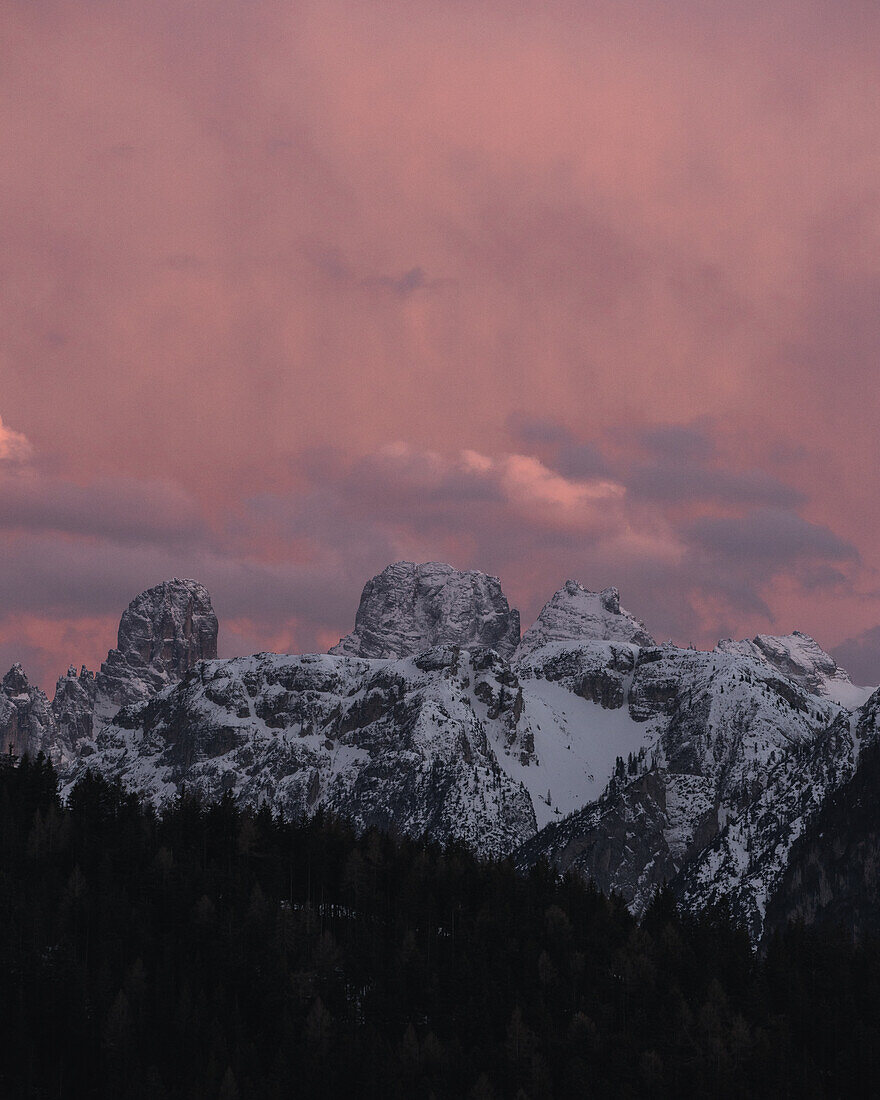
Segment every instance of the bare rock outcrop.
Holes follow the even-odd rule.
[[[120,707],[145,701],[168,684],[179,681],[200,660],[217,657],[218,623],[207,588],[195,581],[175,578],[148,589],[131,602],[121,618],[116,649],[110,651],[96,678],[96,692],[99,707],[105,714]]]
[[[330,650],[331,654],[387,659],[412,656],[439,645],[456,645],[466,649],[489,647],[508,657],[519,642],[520,626],[519,613],[509,607],[498,579],[477,571],[461,571],[442,563],[414,563],[405,561],[391,564],[365,584],[356,615],[354,630]]]
[[[53,746],[55,738],[55,725],[47,697],[37,686],[31,685],[21,665],[16,662],[0,682],[0,751],[19,757],[26,753],[33,757],[41,751],[48,753]]]

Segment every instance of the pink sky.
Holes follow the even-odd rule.
[[[45,687],[70,661],[96,666],[113,642],[120,610],[138,591],[169,576],[194,576],[210,586],[221,622],[221,652],[324,648],[350,628],[362,582],[395,558],[439,559],[497,574],[526,624],[567,576],[597,589],[611,583],[657,636],[709,646],[721,635],[805,629],[849,662],[857,679],[880,682],[880,489],[877,482],[880,326],[880,12],[873,2],[629,0],[536,3],[439,0],[292,3],[288,0],[0,0],[0,197],[0,664],[19,659]]]

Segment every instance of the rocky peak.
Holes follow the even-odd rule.
[[[619,591],[611,586],[598,592],[589,591],[576,581],[568,580],[545,605],[533,626],[524,635],[515,656],[520,659],[551,642],[613,641],[630,643],[642,646],[654,646],[655,642],[642,623],[620,606]]]
[[[83,665],[78,674],[75,666],[70,665],[66,674],[58,678],[51,708],[56,727],[56,746],[63,762],[75,753],[78,745],[92,736],[93,712],[96,694],[95,675]]]
[[[85,685],[95,680],[95,673],[91,671],[83,664],[78,673],[75,665],[70,664],[65,674],[58,678],[57,685],[60,685],[65,682],[81,683]]]
[[[26,752],[33,756],[41,751],[50,752],[54,735],[54,725],[47,698],[39,688],[30,684],[21,664],[15,663],[3,678],[0,693],[0,751],[20,756]]]
[[[720,640],[715,650],[751,657],[774,668],[812,694],[829,698],[847,706],[859,705],[868,692],[854,686],[848,675],[812,637],[798,630],[787,635],[779,636],[760,634],[749,640],[734,641],[730,639]]]
[[[2,683],[4,693],[10,696],[14,696],[26,694],[30,691],[31,686],[21,664],[16,662],[6,674],[3,678]]]
[[[457,645],[464,648],[491,647],[508,657],[519,642],[519,612],[510,608],[497,578],[475,571],[461,571],[442,563],[397,562],[387,567],[365,584],[356,616],[354,630],[329,651],[333,654],[377,658],[396,658],[414,655],[438,645]]]
[[[96,678],[98,694],[108,703],[118,707],[142,701],[169,683],[179,681],[199,660],[216,658],[218,624],[207,588],[195,581],[175,578],[147,590],[134,599],[123,614],[119,625],[117,649],[110,651]]]

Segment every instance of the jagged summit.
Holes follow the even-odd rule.
[[[21,664],[16,661],[3,678],[2,683],[3,691],[10,695],[26,694],[30,688],[30,684]]]
[[[618,588],[610,587],[598,592],[588,590],[576,581],[568,580],[545,605],[532,627],[525,633],[515,654],[519,661],[550,642],[571,642],[600,640],[625,642],[643,646],[651,646],[657,644],[644,625],[621,606]]]
[[[520,625],[518,611],[510,608],[497,578],[475,571],[460,571],[445,563],[417,563],[402,561],[388,566],[365,585],[356,615],[354,630],[329,650],[330,654],[377,658],[396,658],[415,655],[437,645],[452,644],[465,648],[490,647],[509,657],[519,641]]]
[[[74,755],[78,745],[91,736],[96,692],[96,675],[83,665],[78,673],[72,664],[66,674],[58,678],[51,706],[56,728],[56,746],[62,758]]]
[[[751,639],[736,641],[724,639],[717,644],[716,651],[751,657],[769,665],[813,694],[826,697],[849,707],[862,704],[870,691],[854,686],[849,676],[811,636],[796,630],[789,634],[779,636],[760,634]]]
[[[144,591],[131,602],[121,618],[116,649],[110,651],[96,678],[97,694],[117,707],[141,701],[170,682],[178,680],[199,660],[217,657],[218,623],[207,588],[195,580],[173,578]]]
[[[47,698],[39,688],[30,684],[21,664],[15,663],[0,681],[0,751],[18,756],[28,752],[31,756],[51,748],[54,730]]]
[[[143,703],[168,684],[178,681],[200,660],[216,658],[218,622],[207,589],[197,581],[174,579],[152,587],[135,598],[122,615],[119,627],[117,648],[111,650],[96,676],[83,665],[78,674],[73,665],[58,679],[51,707],[43,692],[30,684],[20,664],[14,665],[0,682],[0,736],[5,751],[11,743],[14,753],[49,751],[62,769],[74,762],[102,723],[111,719],[121,707],[134,703]]]
[[[554,594],[520,643],[518,612],[510,608],[497,578],[439,563],[396,562],[365,584],[353,631],[327,654],[271,655],[217,660],[217,622],[207,590],[196,581],[173,579],[142,592],[122,614],[117,641],[97,675],[71,667],[58,681],[52,706],[17,664],[0,680],[0,735],[3,752],[49,752],[67,791],[86,768],[117,778],[160,806],[185,786],[211,799],[231,790],[247,805],[269,804],[290,817],[324,808],[357,823],[463,841],[485,855],[513,853],[523,867],[536,858],[588,875],[641,911],[660,882],[668,881],[685,907],[695,908],[724,895],[758,937],[767,900],[781,879],[792,844],[829,794],[854,773],[863,749],[878,740],[880,692],[864,707],[865,694],[812,638],[802,633],[720,642],[713,652],[657,645],[642,623],[621,606],[617,588],[590,591],[571,579]]]

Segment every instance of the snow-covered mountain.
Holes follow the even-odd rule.
[[[0,682],[0,736],[2,740],[2,752],[18,756],[28,753],[33,756],[42,751],[48,753],[55,749],[55,723],[49,702],[45,694],[37,687],[31,685],[21,665],[15,663]]]
[[[218,624],[207,589],[196,581],[172,579],[141,593],[127,608],[120,621],[116,649],[112,649],[96,675],[83,666],[78,674],[74,666],[58,679],[52,704],[40,689],[30,684],[20,664],[14,665],[0,684],[0,733],[4,750],[19,756],[26,752],[33,756],[42,751],[50,754],[62,770],[76,769],[97,725],[112,719],[123,705],[148,702],[162,687],[178,682],[199,660],[216,657]]]
[[[831,699],[843,706],[851,709],[864,704],[872,689],[855,686],[849,676],[813,638],[799,631],[784,636],[758,635],[752,640],[734,641],[727,639],[719,642],[715,651],[750,656],[769,665],[813,694]]]
[[[230,660],[194,660],[199,652],[216,652],[216,622],[206,592],[191,581],[173,581],[141,594],[122,618],[118,645],[92,681],[87,672],[58,680],[59,713],[55,753],[68,786],[86,766],[118,779],[159,804],[185,785],[213,798],[230,789],[250,803],[266,802],[292,816],[324,807],[366,824],[467,842],[486,855],[507,855],[548,822],[562,817],[602,792],[622,745],[638,750],[643,730],[626,715],[595,706],[589,697],[526,668],[524,681],[497,646],[511,653],[519,625],[496,579],[443,566],[397,563],[367,584],[356,618],[356,630],[328,654],[299,656],[265,654]],[[390,656],[362,657],[351,650],[381,651],[382,630],[388,628]],[[156,663],[166,649],[175,659]]]
[[[50,751],[67,789],[87,766],[114,777],[160,805],[186,785],[212,798],[230,790],[250,805],[265,802],[288,815],[310,814],[323,807],[358,823],[467,843],[486,856],[514,855],[523,866],[541,857],[594,878],[602,888],[618,890],[638,912],[661,882],[669,881],[689,906],[728,897],[760,936],[768,900],[782,881],[792,845],[831,793],[854,774],[861,742],[874,738],[873,701],[805,634],[720,642],[713,653],[656,644],[642,623],[622,607],[616,588],[593,592],[570,580],[552,596],[524,637],[497,579],[435,563],[390,565],[365,585],[353,631],[327,654],[216,658],[217,622],[207,590],[192,580],[172,580],[140,594],[122,616],[117,643],[96,675],[72,669],[59,679],[52,704],[16,665],[0,685],[0,734],[15,753]]]
[[[463,840],[484,854],[507,853],[536,831],[535,815],[528,794],[498,761],[516,749],[518,690],[502,660],[492,650],[466,651],[446,645],[413,657],[377,661],[331,655],[286,656],[271,654],[201,663],[179,683],[160,692],[145,708],[128,707],[95,735],[87,761],[158,802],[176,793],[182,784],[212,798],[229,789],[252,805],[266,802],[289,817],[309,814],[321,807],[349,817],[359,826],[375,825],[411,834]]]
[[[524,847],[518,857],[524,864],[544,855],[563,869],[575,868],[596,879],[604,889],[619,891],[637,912],[642,910],[656,887],[667,881],[677,886],[688,869],[705,856],[761,796],[776,767],[787,767],[807,754],[818,737],[839,718],[840,706],[810,693],[762,661],[740,653],[692,651],[666,646],[638,650],[628,681],[615,696],[633,719],[643,723],[645,747],[642,756],[620,766],[599,799],[565,820],[547,828]],[[751,896],[742,906],[751,918]]]
[[[652,646],[655,642],[642,623],[621,607],[618,589],[611,587],[597,593],[589,591],[577,582],[569,580],[553,596],[543,608],[533,626],[525,633],[516,650],[516,660],[522,660],[535,651],[551,643],[577,643],[585,641],[615,641]]]
[[[764,926],[765,937],[793,918],[809,924],[835,924],[844,928],[856,939],[880,935],[880,801],[877,796],[880,785],[880,696],[878,692],[862,709],[854,726],[852,743],[856,756],[852,774],[828,793],[821,806],[792,845],[784,871],[769,899]]]

